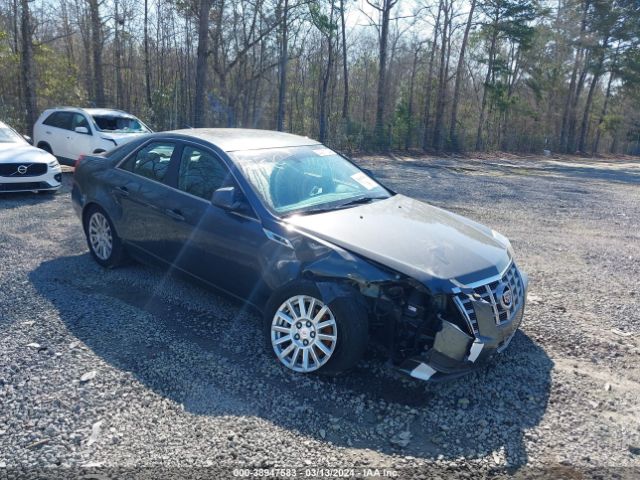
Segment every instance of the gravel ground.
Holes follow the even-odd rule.
[[[640,162],[605,162],[541,159],[433,159],[368,157],[357,160],[392,188],[486,223],[511,238],[520,265],[530,276],[530,295],[524,324],[505,353],[485,369],[449,383],[427,385],[395,373],[373,347],[353,373],[334,379],[292,375],[279,367],[263,349],[258,317],[236,302],[153,268],[135,264],[109,272],[92,262],[69,197],[70,174],[65,174],[65,188],[56,195],[13,194],[0,197],[0,478],[22,469],[22,473],[53,467],[119,468],[140,471],[154,467],[211,467],[227,469],[285,467],[388,468],[399,477],[457,473],[464,475],[544,471],[573,477],[589,470],[624,476],[640,466],[640,286]]]

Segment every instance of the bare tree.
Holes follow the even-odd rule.
[[[460,151],[460,144],[457,133],[459,100],[465,62],[465,57],[469,36],[473,23],[474,16],[477,0],[471,0],[471,4],[460,49],[455,77],[455,83],[451,109],[451,122],[449,135],[453,151]]]
[[[381,3],[372,3],[368,0],[367,3],[378,11],[380,15],[379,34],[379,60],[377,89],[376,112],[374,134],[379,147],[384,149],[388,148],[388,139],[385,130],[385,125],[386,83],[389,27],[391,11],[399,0],[381,0]]]
[[[212,6],[213,0],[200,0],[198,11],[198,39],[196,73],[195,88],[194,105],[193,109],[194,113],[194,117],[193,121],[195,127],[200,127],[204,126],[204,112],[205,92],[207,81],[208,58],[209,54],[208,44],[209,36],[209,16]]]
[[[36,120],[37,114],[36,82],[35,75],[33,57],[33,42],[32,37],[33,33],[32,26],[31,13],[29,7],[29,0],[21,0],[21,22],[20,26],[22,37],[22,45],[21,66],[22,80],[24,92],[25,112],[25,124],[28,134],[32,136],[33,130],[33,126]]]
[[[102,19],[100,13],[100,7],[101,3],[97,0],[87,0],[90,11],[91,35],[92,64],[93,68],[93,96],[96,106],[102,107],[105,106],[105,94],[102,57],[103,45],[103,32]]]

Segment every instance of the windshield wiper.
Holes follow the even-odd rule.
[[[322,213],[341,209],[345,209],[356,205],[369,203],[375,200],[379,200],[384,199],[389,197],[378,196],[376,197],[367,196],[362,197],[357,197],[348,201],[334,205],[328,206],[319,206],[315,208],[312,207],[304,210],[304,211],[300,213],[309,214]]]
[[[387,198],[388,197],[381,196],[373,197],[369,196],[366,196],[362,197],[358,197],[345,202],[338,205],[339,208],[346,207],[359,204],[364,204],[369,203],[375,200],[378,200]]]

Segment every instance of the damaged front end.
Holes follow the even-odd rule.
[[[381,340],[388,350],[393,364],[402,371],[418,379],[432,381],[455,377],[469,372],[506,348],[522,321],[526,299],[528,279],[512,262],[503,274],[469,285],[461,285],[454,282],[450,292],[434,294],[422,285],[409,279],[381,286],[373,306],[373,317]]]

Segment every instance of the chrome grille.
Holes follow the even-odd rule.
[[[470,285],[476,298],[479,298],[491,304],[494,312],[495,321],[497,325],[513,320],[514,316],[520,311],[524,301],[524,287],[522,278],[515,264],[513,262],[500,278],[496,278]],[[463,293],[458,293],[454,298],[455,304],[475,334],[479,333],[477,320],[475,312],[473,308],[472,299],[469,294]],[[509,308],[505,308],[498,297],[498,290],[502,284],[507,285],[511,291],[512,295],[512,301]]]
[[[9,177],[22,177],[37,176],[45,174],[47,171],[47,164],[43,163],[5,163],[0,165],[0,176]]]

